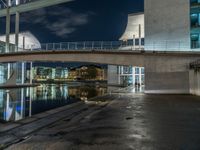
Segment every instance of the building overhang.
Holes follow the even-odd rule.
[[[63,3],[65,3],[70,2],[75,0],[37,0],[39,1],[30,2],[23,4],[19,4],[21,5],[14,6],[10,8],[10,14],[12,15],[16,13],[16,12],[20,12],[21,13],[30,11],[42,8],[51,6]],[[2,17],[6,16],[6,9],[1,9],[0,12],[0,17]]]
[[[144,38],[144,13],[132,13],[134,14],[129,14],[128,17],[128,21],[125,31],[121,37],[120,36],[120,40],[126,40],[133,39],[133,36],[135,36],[135,38]]]

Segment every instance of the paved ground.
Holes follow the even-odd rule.
[[[97,106],[92,106],[87,113],[81,113],[71,118],[64,118],[26,137],[22,142],[14,144],[7,148],[9,150],[85,150],[163,150],[200,150],[200,98],[195,96],[183,95],[150,95],[121,93],[111,97],[115,99],[106,106],[102,106],[97,109],[92,109]],[[109,100],[109,97],[105,98]]]

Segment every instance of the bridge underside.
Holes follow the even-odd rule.
[[[53,62],[83,62],[104,64],[117,65],[136,66],[145,67],[145,93],[170,94],[189,94],[191,90],[191,79],[189,65],[192,62],[200,58],[200,54],[198,53],[193,54],[189,53],[182,54],[178,53],[162,53],[144,52],[146,53],[138,52],[97,52],[87,51],[83,52],[79,51],[44,51],[40,52],[34,51],[36,52],[17,53],[0,55],[0,63],[17,62],[34,62],[38,61]]]

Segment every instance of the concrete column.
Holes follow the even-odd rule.
[[[7,68],[7,80],[10,78],[11,74],[11,64],[10,63],[6,64],[8,65]]]
[[[25,37],[23,35],[23,50],[25,50]]]
[[[120,86],[121,82],[121,76],[122,70],[121,72],[122,66],[118,66],[118,83]]]
[[[16,0],[16,5],[19,5],[20,4],[20,0]]]
[[[24,89],[22,87],[21,92],[21,113],[20,111],[21,115],[20,117],[21,117],[22,120],[24,114],[25,108],[25,104],[24,93]]]
[[[133,45],[132,50],[135,50],[135,35],[133,35]]]
[[[200,25],[200,14],[198,12],[198,25]]]
[[[33,76],[32,67],[33,69],[33,63],[31,61],[30,66],[30,84],[32,84]]]
[[[29,107],[29,117],[33,116],[32,115],[32,99],[33,91],[32,90],[34,89],[30,88],[29,87],[30,93],[28,94],[30,94]]]
[[[133,80],[133,86],[135,86],[135,67],[132,68],[133,70],[132,76]]]
[[[25,79],[24,77],[25,73],[25,64],[26,63],[22,62],[22,74],[21,75],[22,79],[21,77],[22,82],[20,83],[24,84],[25,82],[24,83]]]
[[[11,7],[12,3],[11,4],[11,0],[7,0],[7,6]]]
[[[189,62],[191,62],[191,58],[183,59],[182,60],[177,56],[169,59],[169,57],[161,56],[148,56],[148,61],[146,58],[145,63],[145,93],[162,94],[188,94],[190,93],[189,72]]]
[[[15,52],[19,51],[18,50],[19,45],[18,47],[19,44],[19,21],[20,13],[18,12],[16,12],[15,25]]]
[[[141,24],[139,24],[139,51],[141,48]]]
[[[141,76],[142,72],[141,69],[142,69],[140,66],[139,71],[139,84],[142,85],[142,74]]]
[[[117,71],[118,66],[110,65],[108,65],[108,70],[107,74],[108,72],[107,76],[108,84],[113,85],[118,85],[119,83],[119,76],[120,76]]]
[[[10,38],[10,11],[9,7],[5,10],[7,11],[6,18],[6,47],[5,51],[7,54],[10,50],[9,48]]]

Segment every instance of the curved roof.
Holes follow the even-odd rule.
[[[37,49],[41,48],[41,45],[37,38],[30,32],[28,31],[24,32],[19,33],[19,48],[23,48],[23,38],[25,38],[25,49]],[[10,42],[11,44],[15,44],[15,34],[10,34]],[[0,37],[0,41],[1,41],[5,42],[6,40],[4,39],[6,39],[5,35],[1,36]]]
[[[133,14],[129,14],[128,17],[128,21],[126,29],[122,36],[121,35],[120,40],[124,40],[133,39],[134,34],[135,36],[135,38],[139,38],[139,25],[141,25],[141,38],[144,38],[144,13],[135,13]]]

